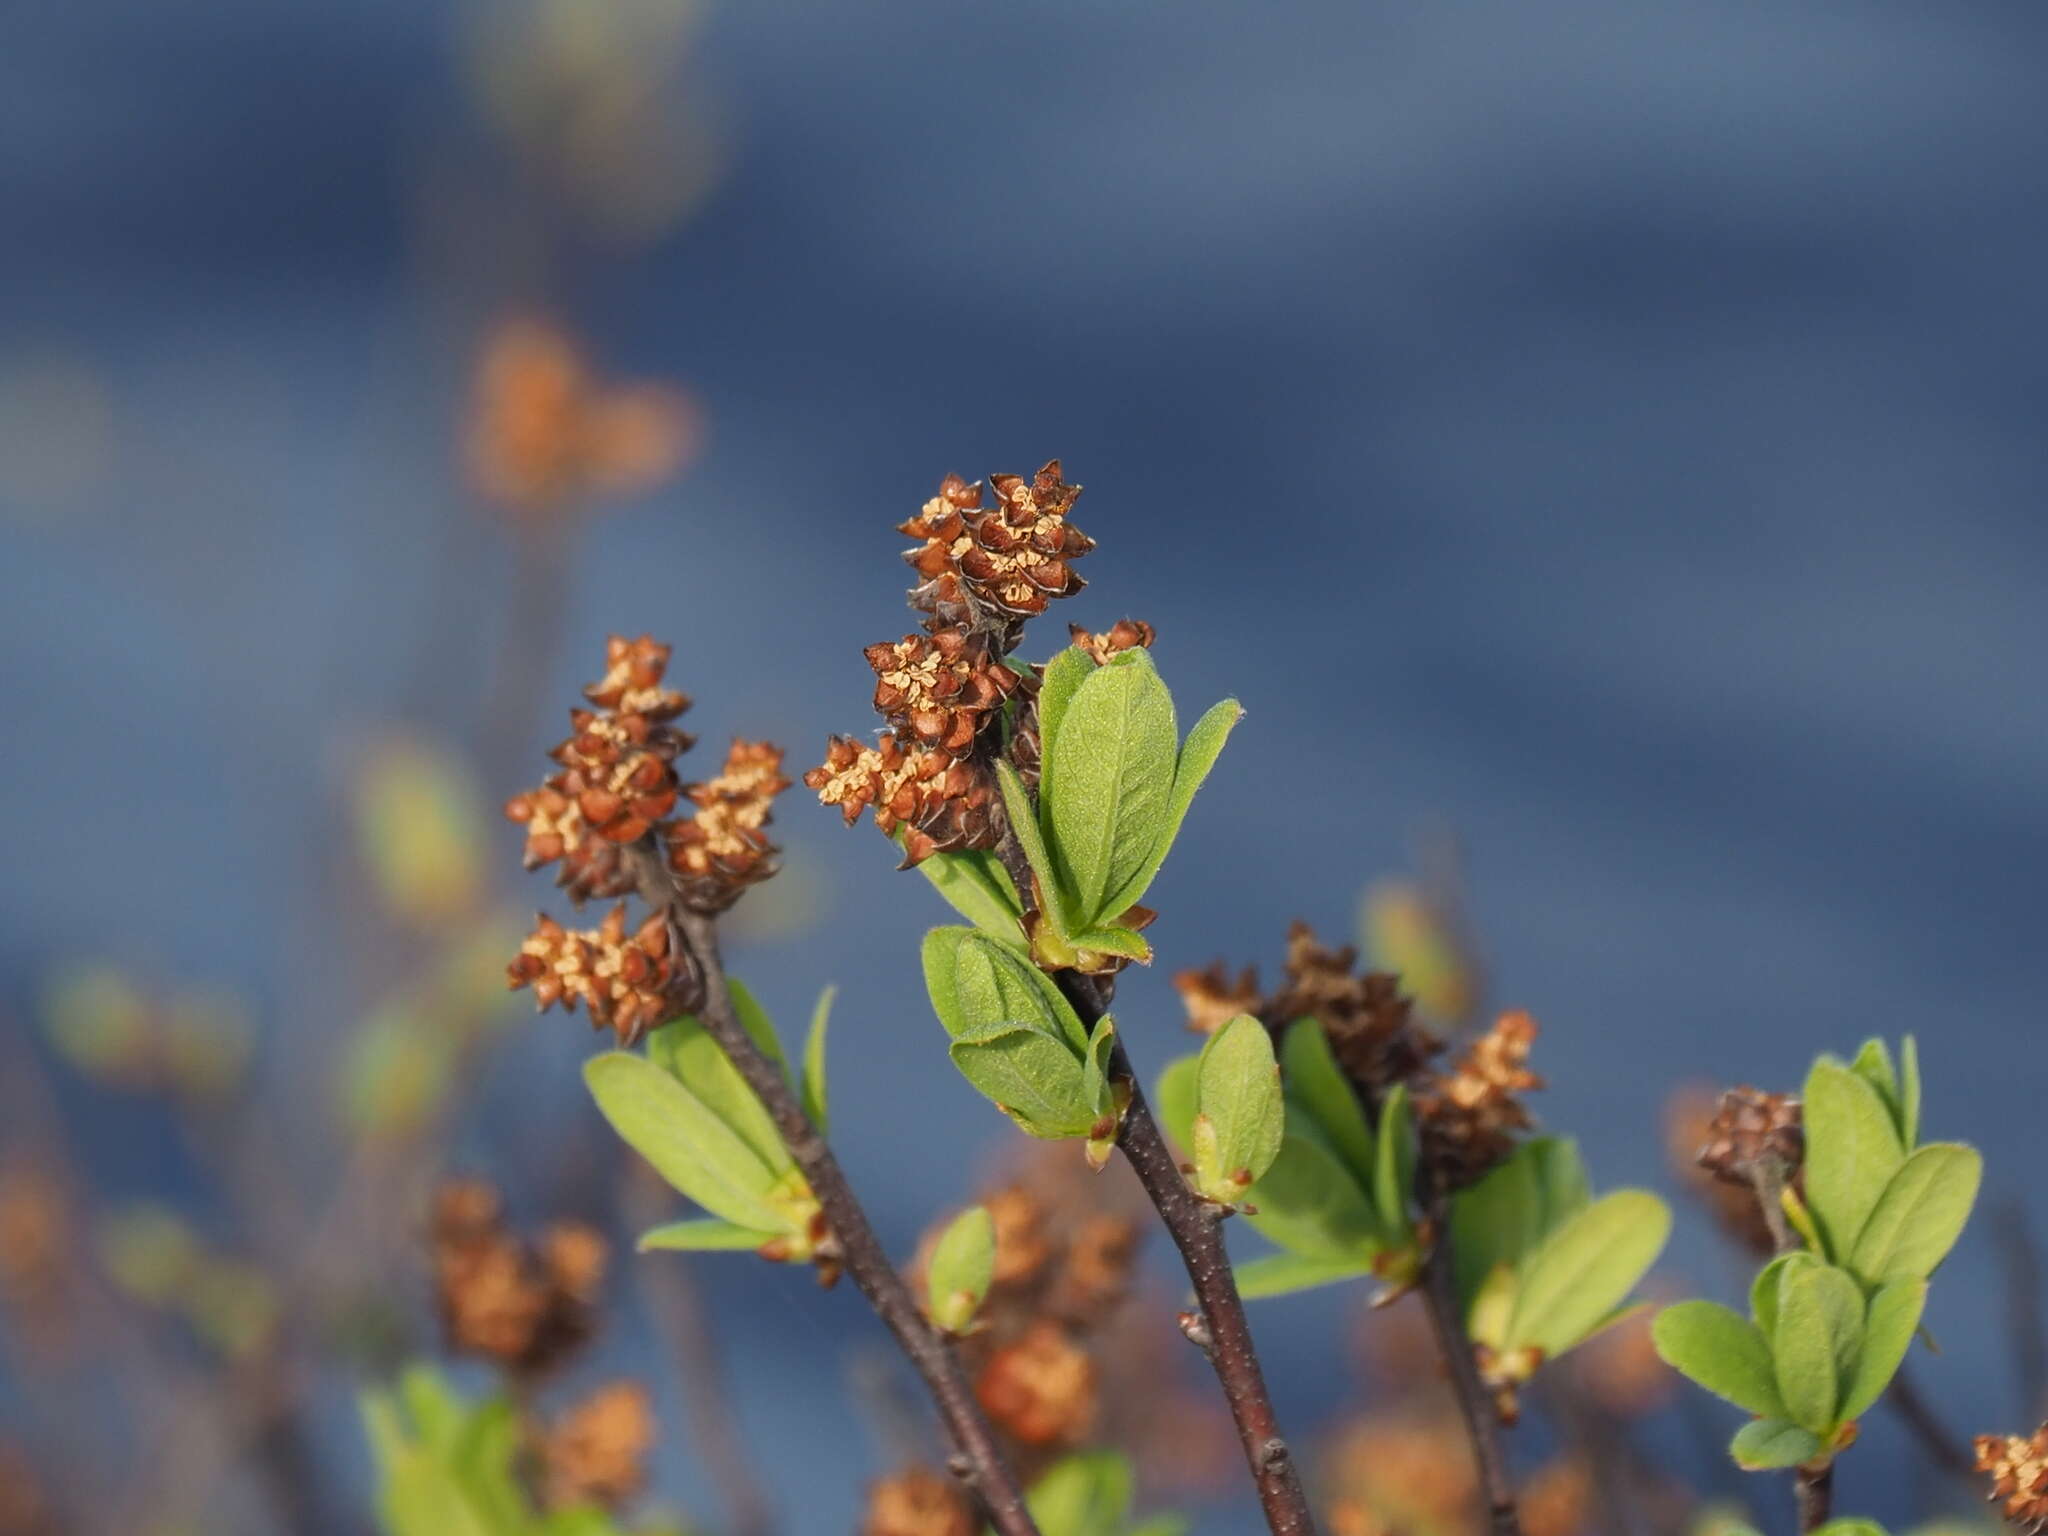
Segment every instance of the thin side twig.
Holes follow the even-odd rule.
[[[702,971],[706,998],[698,1017],[769,1112],[792,1157],[803,1172],[842,1251],[843,1268],[890,1331],[926,1385],[957,1454],[953,1464],[1001,1536],[1039,1536],[1021,1493],[951,1348],[924,1318],[887,1254],[829,1145],[811,1122],[781,1070],[757,1046],[736,1015],[723,970],[715,922],[675,900],[668,878],[651,856],[640,859],[642,893],[652,907],[665,911]]]
[[[771,1536],[778,1528],[774,1510],[738,1431],[729,1376],[700,1291],[691,1256],[677,1254],[666,1264],[640,1266],[642,1296],[653,1324],[679,1368],[680,1386],[694,1448],[727,1510],[729,1536]],[[636,1185],[628,1206],[643,1205],[642,1188]],[[636,1225],[652,1224],[651,1212],[643,1221],[636,1210]]]
[[[1112,1052],[1112,1073],[1129,1084],[1131,1096],[1116,1139],[1181,1254],[1200,1310],[1200,1345],[1213,1367],[1231,1410],[1268,1525],[1274,1536],[1314,1536],[1314,1523],[1291,1450],[1279,1429],[1220,1227],[1220,1210],[1199,1198],[1189,1187],[1156,1122],[1119,1039]],[[1106,1000],[1092,980],[1068,970],[1055,978],[1085,1024],[1090,1027],[1106,1012]]]
[[[1426,1218],[1432,1235],[1424,1265],[1422,1295],[1471,1445],[1493,1536],[1521,1536],[1517,1500],[1500,1435],[1499,1420],[1493,1398],[1483,1382],[1457,1303],[1447,1195],[1439,1190],[1430,1200]]]

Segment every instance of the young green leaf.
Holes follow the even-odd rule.
[[[1870,1083],[1889,1107],[1896,1108],[1899,1096],[1898,1076],[1887,1045],[1883,1038],[1873,1037],[1864,1042],[1851,1064],[1851,1069]]]
[[[1450,1206],[1455,1280],[1462,1311],[1468,1314],[1480,1289],[1498,1269],[1512,1271],[1543,1237],[1544,1203],[1532,1142],[1524,1144],[1476,1184],[1454,1196]]]
[[[722,1220],[712,1218],[679,1221],[652,1228],[642,1234],[636,1244],[637,1251],[748,1251],[759,1248],[779,1234],[744,1228]]]
[[[1060,1039],[1028,1024],[993,1022],[959,1031],[948,1048],[951,1059],[965,1077],[1029,1134],[1044,1140],[1086,1136],[1098,1116],[1087,1096],[1083,1061]]]
[[[1039,813],[1014,766],[1002,758],[996,762],[996,775],[1007,818],[1044,899],[1044,915],[1063,936],[1081,924],[1078,898],[1071,889],[1064,871],[1054,859],[1041,831]]]
[[[1112,925],[1088,928],[1066,936],[1070,945],[1077,951],[1118,957],[1149,966],[1153,957],[1151,946],[1141,934],[1131,929]]]
[[[1103,1015],[1091,1031],[1084,1061],[1084,1097],[1098,1116],[1109,1113],[1113,1106],[1110,1060],[1117,1032],[1111,1015]]]
[[[1956,1143],[1931,1143],[1918,1149],[1902,1163],[1881,1195],[1852,1248],[1847,1266],[1867,1284],[1930,1276],[1957,1241],[1974,1203],[1981,1177],[1982,1159],[1975,1149]]]
[[[1250,1192],[1257,1212],[1246,1216],[1254,1229],[1287,1251],[1310,1256],[1367,1260],[1385,1246],[1370,1200],[1344,1165],[1307,1128],[1284,1134],[1278,1156]]]
[[[1899,1103],[1902,1143],[1908,1152],[1917,1147],[1921,1111],[1922,1085],[1916,1038],[1911,1035],[1903,1037],[1901,1050]]]
[[[768,1111],[715,1040],[695,1017],[683,1017],[662,1026],[650,1040],[650,1054],[691,1094],[738,1136],[769,1171],[780,1176],[794,1164]],[[651,1042],[660,1040],[658,1054]]]
[[[1756,1415],[1782,1418],[1786,1411],[1777,1386],[1771,1349],[1765,1335],[1754,1325],[1726,1307],[1696,1299],[1664,1308],[1652,1323],[1652,1337],[1657,1353],[1665,1362],[1707,1390]]]
[[[1191,1150],[1192,1130],[1196,1109],[1196,1082],[1200,1060],[1194,1054],[1174,1059],[1161,1073],[1154,1086],[1154,1107],[1159,1121],[1176,1144],[1185,1152]]]
[[[1819,1436],[1828,1434],[1838,1422],[1838,1412],[1861,1345],[1865,1300],[1851,1275],[1825,1263],[1787,1267],[1780,1277],[1777,1321],[1772,1337],[1776,1379],[1789,1419]]]
[[[1120,1536],[1133,1497],[1134,1479],[1127,1460],[1114,1451],[1092,1451],[1067,1456],[1043,1473],[1027,1492],[1026,1503],[1034,1523],[1049,1536]]]
[[[1862,1227],[1905,1156],[1891,1110],[1868,1080],[1832,1058],[1822,1057],[1809,1072],[1803,1095],[1805,1198],[1826,1242],[1827,1256],[1839,1262],[1851,1252]]]
[[[992,1280],[997,1239],[992,1217],[986,1206],[975,1205],[962,1212],[945,1230],[932,1253],[927,1274],[928,1310],[934,1325],[951,1334],[966,1332],[986,1295]]]
[[[583,1076],[599,1108],[616,1132],[678,1190],[714,1214],[742,1227],[773,1232],[785,1230],[786,1220],[766,1196],[779,1177],[738,1134],[669,1073],[641,1055],[616,1050],[586,1062]]]
[[[1282,1037],[1283,1082],[1290,1115],[1301,1114],[1312,1120],[1362,1185],[1371,1186],[1375,1171],[1374,1135],[1356,1092],[1337,1064],[1321,1024],[1313,1019],[1303,1019],[1289,1026]]]
[[[1197,1188],[1207,1198],[1229,1204],[1243,1199],[1249,1187],[1267,1171],[1278,1154],[1286,1123],[1279,1072],[1268,1031],[1258,1019],[1241,1013],[1208,1037],[1198,1061],[1194,1159]]]
[[[1371,1258],[1346,1257],[1340,1258],[1320,1257],[1290,1252],[1278,1252],[1261,1256],[1234,1266],[1239,1295],[1245,1300],[1265,1299],[1371,1276]]]
[[[1670,1227],[1670,1211],[1663,1201],[1643,1190],[1621,1190],[1605,1196],[1568,1219],[1551,1234],[1525,1263],[1508,1332],[1509,1347],[1533,1345],[1552,1358],[1572,1348],[1629,1294],[1661,1252]]]
[[[1871,1297],[1866,1311],[1861,1346],[1838,1414],[1844,1421],[1859,1418],[1881,1395],[1892,1380],[1918,1328],[1928,1287],[1925,1279],[1898,1280],[1881,1288]]]
[[[1751,1316],[1767,1340],[1774,1337],[1777,1323],[1779,1289],[1784,1274],[1788,1269],[1818,1265],[1824,1262],[1810,1252],[1796,1250],[1775,1256],[1759,1272],[1751,1284]]]
[[[742,981],[728,975],[728,986],[734,1011],[740,1023],[762,1052],[782,1070],[786,1079],[789,1073],[788,1064],[778,1035],[772,1020]]]
[[[1072,927],[1092,927],[1124,910],[1110,901],[1146,864],[1160,843],[1170,810],[1178,743],[1172,699],[1146,650],[1123,651],[1083,679],[1063,711],[1054,739],[1045,748],[1040,810],[1055,868],[1075,902]]]
[[[1152,854],[1106,904],[1106,910],[1120,911],[1141,900],[1168,856],[1196,794],[1244,712],[1235,699],[1226,699],[1211,707],[1196,724],[1180,748],[1175,765],[1171,797],[1165,821]]]
[[[1888,1536],[1883,1526],[1872,1520],[1856,1517],[1845,1517],[1829,1521],[1817,1528],[1813,1536]],[[1924,1536],[1933,1536],[1946,1527],[1924,1528]]]
[[[1524,1143],[1482,1181],[1453,1198],[1452,1209],[1456,1281],[1462,1304],[1469,1308],[1477,1288],[1497,1266],[1517,1267],[1553,1230],[1591,1203],[1587,1177],[1575,1144],[1570,1139],[1543,1137]]]
[[[827,1034],[832,1006],[836,996],[836,987],[829,985],[822,990],[814,1008],[805,1043],[800,1098],[805,1113],[820,1133],[825,1134],[829,1129],[828,1083],[826,1051]]]
[[[1397,1084],[1389,1091],[1381,1105],[1372,1189],[1381,1225],[1391,1241],[1411,1231],[1408,1202],[1415,1185],[1417,1146],[1407,1085]]]
[[[976,927],[1006,939],[1017,936],[1022,915],[1010,878],[993,852],[979,850],[932,853],[915,866],[954,909]]]
[[[1049,752],[1061,729],[1067,707],[1077,689],[1096,669],[1097,664],[1091,655],[1077,646],[1070,646],[1051,659],[1046,665],[1038,696],[1038,722],[1041,756]]]
[[[1055,984],[1019,950],[974,929],[947,927],[932,930],[924,940],[923,957],[928,992],[941,1023],[955,1036],[999,1022],[1021,1024],[1066,1044],[1077,1060],[1088,1044],[1086,1032]]]
[[[1748,1471],[1773,1470],[1797,1466],[1814,1459],[1823,1449],[1820,1439],[1803,1428],[1776,1418],[1764,1418],[1747,1423],[1735,1434],[1729,1450],[1737,1465]]]

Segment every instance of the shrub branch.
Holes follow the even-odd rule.
[[[1180,1252],[1200,1310],[1200,1336],[1189,1330],[1211,1362],[1235,1422],[1270,1530],[1277,1536],[1313,1536],[1314,1524],[1291,1450],[1280,1432],[1220,1227],[1221,1212],[1191,1190],[1148,1105],[1120,1040],[1111,1054],[1113,1074],[1129,1083],[1131,1096],[1116,1139]],[[1055,977],[1084,1024],[1090,1027],[1106,1013],[1107,1001],[1099,984],[1071,970]]]
[[[842,1251],[843,1266],[924,1381],[955,1449],[954,1469],[976,1495],[998,1536],[1039,1536],[1036,1527],[967,1380],[949,1346],[927,1322],[889,1258],[830,1146],[807,1116],[781,1070],[759,1048],[736,1016],[722,965],[715,920],[678,900],[672,879],[651,847],[643,843],[632,849],[641,896],[652,909],[663,912],[701,969],[705,991],[699,1019],[770,1113],[789,1152],[803,1172]]]

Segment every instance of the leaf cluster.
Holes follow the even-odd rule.
[[[1143,899],[1166,857],[1196,793],[1242,713],[1234,699],[1213,706],[1181,742],[1173,700],[1147,649],[1121,651],[1100,666],[1080,647],[1069,647],[1047,665],[1037,702],[1043,768],[1036,805],[1012,765],[997,764],[1006,813],[1038,883],[1042,921],[1034,930],[1034,953],[1051,968],[1098,969],[1124,960],[1150,962],[1150,945],[1123,920]]]
[[[1106,1160],[1122,1105],[1109,1068],[1116,1027],[1108,1015],[1087,1029],[1056,986],[1021,947],[978,929],[950,926],[928,932],[922,950],[924,976],[934,1011],[951,1038],[949,1055],[964,1077],[1028,1134],[1045,1139],[1087,1138],[1092,1161]]]
[[[1662,1311],[1653,1329],[1661,1357],[1693,1381],[1758,1417],[1737,1432],[1730,1451],[1737,1464],[1753,1471],[1823,1462],[1853,1439],[1857,1420],[1889,1386],[1919,1328],[1931,1276],[1954,1245],[1966,1222],[1981,1179],[1981,1159],[1974,1149],[1955,1143],[1917,1144],[1921,1093],[1917,1049],[1908,1036],[1896,1067],[1882,1040],[1867,1041],[1851,1063],[1824,1055],[1813,1066],[1804,1085],[1805,1197],[1786,1193],[1786,1212],[1809,1246],[1773,1258],[1752,1283],[1749,1318],[1708,1300],[1685,1301]]]
[[[606,1121],[673,1187],[710,1215],[660,1226],[641,1235],[640,1249],[766,1250],[765,1256],[803,1263],[812,1257],[818,1204],[767,1109],[701,1022],[686,1015],[650,1032],[643,1051],[604,1052],[584,1065],[585,1081]],[[729,982],[735,1012],[755,1043],[792,1082],[815,1125],[823,1132],[827,1119],[825,1046],[832,992],[822,994],[811,1021],[800,1081],[792,1074],[772,1021],[741,983]]]
[[[1416,1155],[1415,1131],[1406,1090],[1397,1086],[1380,1107],[1376,1126],[1335,1060],[1321,1025],[1307,1018],[1291,1026],[1283,1036],[1277,1097],[1255,1071],[1220,1070],[1218,1063],[1252,1055],[1251,1036],[1268,1037],[1258,1021],[1242,1015],[1213,1035],[1201,1054],[1171,1063],[1158,1081],[1157,1096],[1163,1123],[1194,1159],[1198,1189],[1210,1198],[1248,1202],[1247,1220],[1282,1251],[1250,1261],[1236,1269],[1240,1292],[1248,1298],[1273,1296],[1374,1274],[1397,1285],[1410,1281],[1420,1265],[1411,1203]],[[1205,1172],[1203,1121],[1231,1127],[1232,1158],[1214,1159]],[[1248,1190],[1230,1183],[1249,1163],[1237,1148],[1272,1149]]]
[[[1640,1189],[1622,1189],[1594,1199],[1576,1144],[1566,1139],[1540,1138],[1527,1142],[1477,1184],[1455,1197],[1451,1209],[1455,1283],[1472,1340],[1493,1353],[1497,1382],[1516,1382],[1636,1310],[1626,1300],[1660,1254],[1670,1229],[1670,1210],[1659,1197]]]
[[[365,1392],[360,1405],[376,1467],[378,1522],[388,1536],[619,1536],[623,1528],[605,1510],[589,1506],[538,1512],[515,1472],[521,1443],[517,1417],[509,1401],[494,1396],[472,1404],[459,1397],[432,1367],[414,1366],[406,1371],[393,1389]],[[642,1526],[637,1536],[683,1536],[671,1527]]]

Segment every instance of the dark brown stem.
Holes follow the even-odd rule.
[[[1801,1467],[1795,1473],[1795,1483],[1799,1528],[1802,1533],[1810,1533],[1827,1523],[1830,1517],[1832,1501],[1833,1462],[1829,1462],[1817,1468]]]
[[[829,1145],[809,1119],[781,1069],[762,1052],[737,1018],[725,978],[714,920],[661,895],[668,882],[663,874],[649,902],[664,906],[702,971],[706,997],[698,1018],[769,1111],[784,1141],[820,1203],[827,1224],[840,1246],[843,1265],[925,1382],[956,1451],[955,1465],[1001,1536],[1038,1536],[1036,1527],[967,1380],[947,1343],[926,1321],[886,1253]],[[655,883],[643,873],[643,888]]]
[[[1277,1536],[1313,1536],[1314,1523],[1292,1454],[1279,1429],[1220,1227],[1221,1210],[1198,1197],[1188,1185],[1155,1120],[1120,1041],[1112,1052],[1112,1072],[1130,1084],[1131,1096],[1117,1140],[1180,1252],[1200,1310],[1200,1345],[1211,1362],[1233,1416],[1270,1530]],[[1068,970],[1055,978],[1085,1024],[1091,1028],[1105,1011],[1105,999],[1095,982]]]
[[[1515,1493],[1500,1435],[1498,1414],[1493,1397],[1481,1377],[1472,1344],[1463,1323],[1456,1292],[1447,1195],[1438,1192],[1430,1201],[1426,1219],[1432,1238],[1424,1263],[1422,1294],[1472,1448],[1492,1536],[1520,1536],[1520,1522]]]
[[[1922,1395],[1907,1366],[1901,1365],[1888,1387],[1886,1395],[1902,1421],[1911,1431],[1932,1463],[1946,1474],[1975,1483],[1976,1463],[1964,1444],[1944,1426],[1933,1408]]]

